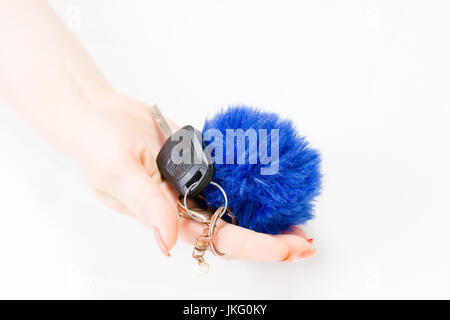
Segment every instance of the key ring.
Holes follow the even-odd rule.
[[[190,218],[202,224],[203,225],[201,233],[195,240],[192,256],[197,262],[196,266],[194,268],[198,275],[203,275],[207,273],[209,269],[209,264],[205,261],[204,257],[208,248],[215,256],[223,256],[224,254],[217,250],[213,241],[219,229],[217,222],[221,219],[226,212],[234,220],[231,210],[228,206],[228,201],[226,193],[222,187],[215,182],[211,181],[210,183],[218,188],[222,192],[225,201],[225,205],[220,207],[211,215],[210,207],[205,198],[202,195],[195,197],[207,204],[206,208],[200,208],[190,209],[187,205],[187,196],[190,190],[196,186],[198,182],[193,183],[192,185],[188,187],[184,195],[178,197],[177,206],[181,217]]]
[[[185,193],[184,198],[184,208],[191,218],[198,222],[203,223],[207,223],[212,221],[203,221],[199,218],[194,215],[188,207],[187,204],[187,197],[191,189],[195,187],[198,183],[199,182],[195,182],[190,186],[188,187]],[[219,218],[221,218],[228,208],[228,201],[227,196],[224,190],[220,185],[213,181],[209,183],[217,187],[222,193],[224,197],[225,203],[222,211]]]
[[[185,217],[187,216],[198,222],[203,224],[203,230],[201,235],[196,239],[196,243],[194,247],[193,257],[200,263],[204,262],[203,257],[208,247],[215,256],[223,256],[224,254],[217,250],[214,245],[213,240],[218,230],[218,226],[216,225],[220,218],[227,212],[232,217],[231,209],[228,206],[228,201],[226,193],[220,185],[212,181],[210,183],[217,187],[223,194],[225,201],[225,205],[217,209],[215,213],[211,215],[211,213],[207,210],[210,209],[208,204],[208,209],[189,209],[187,205],[187,196],[191,188],[194,188],[197,182],[191,185],[187,190],[184,197],[180,196],[178,199],[178,207],[181,216]],[[205,198],[202,196],[198,196],[199,199],[206,202]],[[183,198],[183,204],[180,199]]]
[[[223,211],[223,207],[219,207],[214,214],[211,214],[209,205],[207,209],[199,208],[189,208],[190,211],[193,216],[197,217],[196,221],[200,221],[203,225],[203,230],[201,236],[197,238],[197,241],[200,245],[202,241],[208,241],[209,244],[205,247],[201,245],[204,249],[205,250],[209,247],[212,253],[217,256],[225,255],[217,250],[212,240],[215,237],[218,230],[217,222],[220,216],[222,216],[218,214]],[[192,216],[188,214],[187,209],[182,202],[182,196],[179,196],[177,203],[177,208],[178,208],[180,217],[187,218],[192,218]],[[229,217],[233,218],[231,208],[228,207],[226,211]],[[200,195],[196,197],[202,200],[202,201],[206,201],[204,197]]]
[[[188,209],[183,203],[182,198],[183,200],[183,196],[179,196],[177,200],[177,207],[179,212],[179,216],[185,218],[191,218],[198,222],[203,223],[209,223],[210,221],[211,213],[210,211],[211,209],[205,198],[201,195],[199,195],[195,197],[196,200],[200,200],[207,204],[206,205],[205,208],[201,208],[201,206],[198,208],[192,208]],[[193,216],[197,218],[195,220]],[[189,214],[188,212],[189,209]]]

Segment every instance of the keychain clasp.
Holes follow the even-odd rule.
[[[219,219],[226,213],[232,217],[231,209],[228,206],[228,200],[225,192],[216,182],[209,182],[216,186],[223,193],[225,201],[225,206],[219,207],[212,215],[211,209],[205,198],[201,195],[196,197],[197,203],[199,205],[204,204],[203,208],[196,208],[192,209],[187,207],[187,196],[190,188],[195,186],[195,183],[189,187],[185,195],[178,197],[177,204],[180,216],[184,218],[189,218],[201,223],[203,227],[201,235],[196,238],[192,255],[197,262],[197,264],[194,268],[198,275],[205,275],[209,270],[209,264],[205,261],[204,256],[208,248],[209,248],[214,255],[219,256],[225,255],[216,249],[213,241],[219,229],[218,224]]]

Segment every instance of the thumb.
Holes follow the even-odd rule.
[[[178,233],[178,217],[175,204],[172,201],[164,192],[160,183],[154,181],[140,164],[132,163],[122,169],[118,179],[111,190],[114,196],[132,211],[138,220],[145,225],[153,229],[156,240],[163,254],[170,257],[169,250],[175,245]]]

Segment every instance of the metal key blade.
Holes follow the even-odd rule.
[[[174,132],[172,128],[167,120],[162,113],[158,106],[156,104],[149,108],[152,116],[157,123],[161,131],[166,139],[168,139],[173,133]]]

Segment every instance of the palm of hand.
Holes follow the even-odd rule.
[[[150,114],[149,107],[143,103],[123,95],[113,94],[98,100],[80,117],[81,134],[77,134],[77,146],[69,152],[80,166],[87,179],[89,184],[95,195],[103,204],[115,211],[131,216],[154,230],[156,240],[162,252],[168,257],[170,249],[175,245],[179,233],[183,240],[193,243],[203,227],[194,220],[178,218],[176,203],[176,195],[166,182],[162,180],[156,165],[156,157],[165,140]],[[276,236],[259,233],[220,221],[220,230],[215,239],[215,244],[219,251],[225,253],[224,258],[278,261],[287,261],[312,255],[315,251],[310,246],[312,239],[307,240],[303,231],[295,226],[290,233]]]

